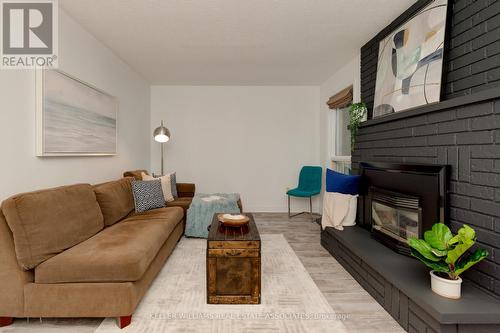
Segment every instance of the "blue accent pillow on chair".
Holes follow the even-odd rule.
[[[327,169],[326,174],[326,192],[335,192],[344,194],[357,195],[359,191],[360,176],[356,175],[347,175]]]

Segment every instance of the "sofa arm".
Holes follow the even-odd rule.
[[[195,193],[195,184],[189,183],[177,183],[176,185],[178,196],[179,197],[194,197]]]
[[[34,281],[33,271],[24,271],[19,265],[17,261],[12,233],[6,222],[5,217],[0,210],[0,317],[24,317],[24,288],[26,284]]]
[[[148,175],[149,175],[148,171],[144,170],[135,170],[131,171],[127,171],[123,173],[123,177],[132,177],[136,179],[134,180],[142,180],[142,174],[143,172]]]

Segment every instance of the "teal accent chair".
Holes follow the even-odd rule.
[[[321,193],[322,175],[322,167],[316,166],[303,166],[300,172],[298,187],[287,191],[288,199],[288,212],[289,218],[303,214],[308,212],[303,212],[291,215],[290,210],[290,197],[309,198],[310,204],[310,213],[311,220],[313,220],[312,203],[312,197]]]

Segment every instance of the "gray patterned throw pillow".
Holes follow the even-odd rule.
[[[171,186],[171,192],[174,198],[178,198],[177,188],[176,177],[176,172],[174,172],[170,174]]]
[[[163,194],[161,185],[161,181],[159,180],[145,181],[132,181],[132,188],[135,204],[135,212],[142,212],[153,209],[165,207],[165,200]]]

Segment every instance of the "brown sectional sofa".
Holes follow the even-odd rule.
[[[13,317],[118,317],[120,327],[127,326],[136,307],[182,236],[185,224],[185,210],[190,204],[157,209],[142,213],[135,214],[131,185],[132,177],[93,186],[86,183],[15,195],[1,204],[0,219],[0,326],[10,325]],[[192,197],[194,193],[194,185],[182,185],[179,192]]]

